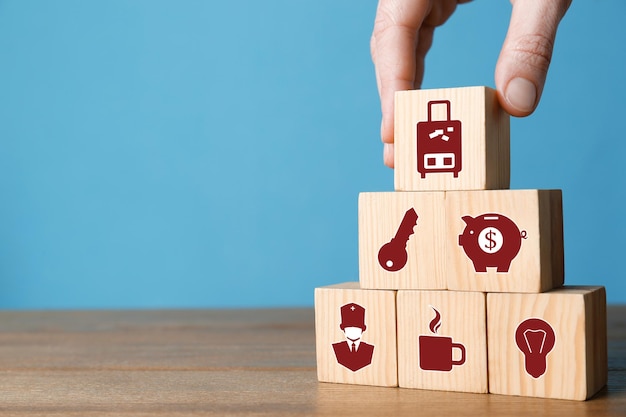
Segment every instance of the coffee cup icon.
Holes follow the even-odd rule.
[[[464,365],[466,358],[466,353],[464,345],[453,342],[452,337],[440,336],[419,335],[419,365],[422,370],[443,371],[451,371],[454,365]],[[461,355],[454,355],[457,350]]]
[[[434,335],[420,335],[418,339],[419,345],[419,365],[421,370],[438,371],[451,371],[454,365],[464,365],[466,358],[466,351],[463,344],[453,342],[452,337],[440,336],[437,334],[441,325],[441,315],[437,309],[430,305],[436,315],[429,324],[429,328]],[[455,355],[455,351],[460,353]]]

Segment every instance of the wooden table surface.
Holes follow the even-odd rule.
[[[598,395],[586,402],[358,386],[317,383],[315,367],[314,318],[313,309],[254,310],[0,312],[0,415],[41,416],[146,415],[282,416],[301,415],[324,416],[404,416],[433,415],[482,416],[486,415],[606,416],[626,415],[626,305],[609,308],[609,384]]]

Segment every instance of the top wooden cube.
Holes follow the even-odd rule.
[[[487,87],[466,87],[445,89],[396,91],[394,125],[395,158],[394,182],[396,191],[471,190],[502,189],[510,188],[510,168],[509,115],[499,106],[496,91]]]

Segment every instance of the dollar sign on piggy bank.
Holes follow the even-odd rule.
[[[527,238],[526,231],[520,231],[516,224],[506,216],[495,213],[488,213],[475,217],[465,216],[461,218],[466,224],[464,231],[459,237],[459,246],[463,247],[465,253],[472,260],[475,272],[487,272],[487,267],[496,267],[498,272],[504,273],[508,272],[512,261],[520,251],[522,240]]]

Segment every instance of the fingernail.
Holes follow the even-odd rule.
[[[535,86],[533,83],[526,79],[518,77],[510,81],[505,92],[505,97],[509,104],[521,112],[525,113],[530,112],[534,109],[537,94]]]

